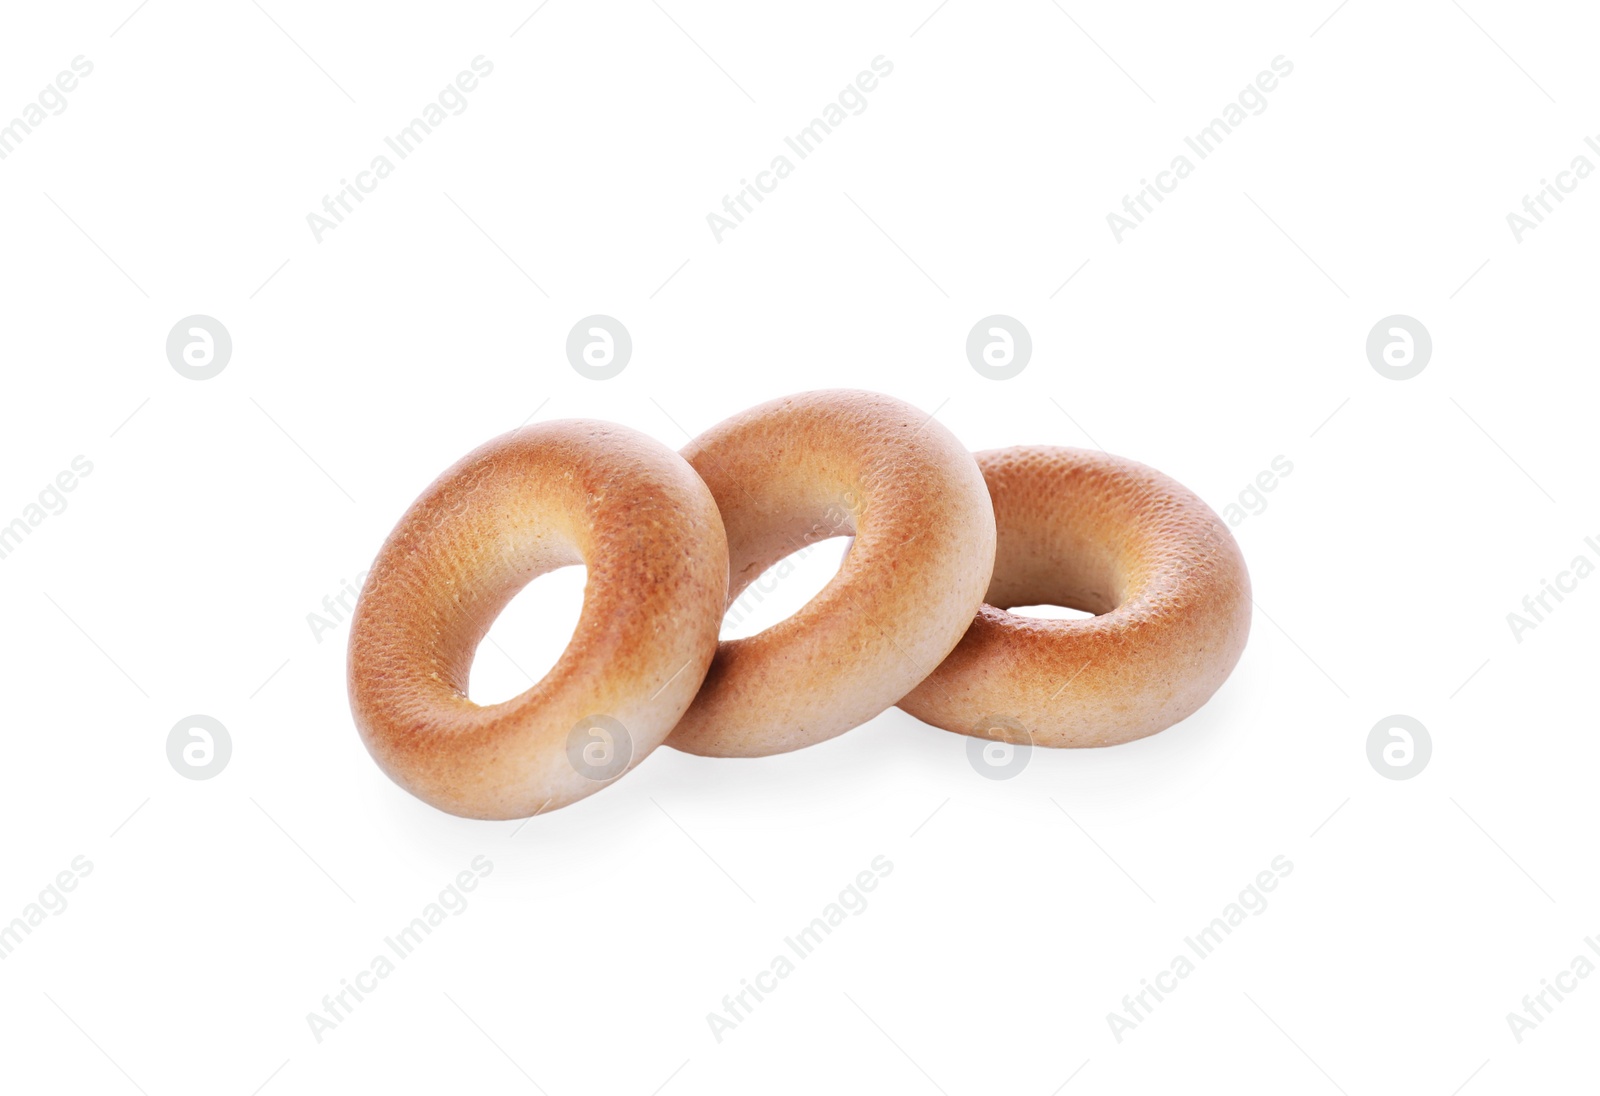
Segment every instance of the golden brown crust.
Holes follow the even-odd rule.
[[[936,726],[959,733],[1051,746],[1105,746],[1148,736],[1186,718],[1206,702],[1228,676],[1243,650],[1251,621],[1250,579],[1236,542],[1215,512],[1178,482],[1142,464],[1092,451],[1038,446],[985,451],[976,455],[993,501],[998,535],[995,567],[986,602],[950,658],[899,703],[903,710]],[[1101,614],[1087,619],[1053,620],[1013,616],[1005,608],[1051,603]]]
[[[349,690],[355,722],[373,758],[398,784],[440,809],[472,818],[514,819],[565,805],[605,785],[573,764],[567,749],[572,728],[598,715],[625,727],[630,768],[665,738],[689,704],[711,661],[726,600],[727,548],[715,503],[705,485],[681,456],[641,433],[608,423],[569,420],[524,427],[484,444],[444,473],[409,508],[384,545],[365,583],[353,618],[348,657]],[[476,647],[512,596],[538,574],[581,561],[588,569],[582,614],[569,646],[549,674],[521,695],[500,704],[479,706],[467,698],[468,676]]]
[[[701,691],[667,743],[688,752],[718,756],[757,756],[793,750],[840,734],[890,707],[945,658],[966,629],[988,586],[994,551],[994,521],[983,479],[971,454],[929,414],[893,398],[869,392],[834,390],[799,394],[766,403],[726,420],[691,442],[682,453],[704,478],[719,506],[728,538],[731,571],[729,602],[766,569],[810,542],[853,533],[855,542],[836,577],[796,614],[753,637],[722,642]]]

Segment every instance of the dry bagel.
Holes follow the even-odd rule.
[[[683,457],[641,433],[613,424],[570,420],[524,427],[486,443],[445,472],[407,510],[373,563],[354,613],[348,655],[349,692],[355,721],[369,752],[391,778],[423,800],[452,814],[485,819],[523,818],[585,797],[640,760],[666,737],[690,703],[712,658],[726,601],[728,559],[722,527],[712,495]],[[466,696],[473,654],[499,612],[528,581],[557,567],[579,563],[588,566],[583,608],[571,642],[553,669],[526,692],[501,704],[479,706]]]
[[[946,730],[1011,742],[1050,746],[1105,746],[1149,736],[1189,716],[1209,699],[1231,672],[1245,645],[1251,619],[1250,583],[1243,558],[1227,526],[1203,501],[1174,480],[1142,464],[1097,452],[1042,446],[991,450],[976,454],[994,506],[997,530],[996,562],[987,596],[970,629],[943,664],[899,703],[902,710]],[[1087,619],[1028,619],[1004,611],[1011,606],[1052,603],[1097,614]]]
[[[692,753],[719,756],[759,756],[792,750],[836,736],[888,709],[944,659],[965,632],[987,589],[994,556],[994,517],[978,466],[969,452],[933,417],[897,399],[869,392],[830,389],[771,401],[732,417],[690,442],[682,452],[715,496],[727,534],[731,572],[729,603],[770,566],[809,543],[853,533],[855,540],[837,576],[797,613],[755,636],[722,642],[703,685],[668,744]]]

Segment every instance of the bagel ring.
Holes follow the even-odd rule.
[[[1107,746],[1152,735],[1191,715],[1215,693],[1237,663],[1248,636],[1252,606],[1248,573],[1237,543],[1223,522],[1201,499],[1161,472],[1130,460],[1085,450],[1040,446],[985,451],[976,454],[993,502],[998,532],[995,569],[986,600],[965,636],[946,661],[898,705],[917,718],[946,730],[1021,744],[1061,747]],[[1097,614],[1089,619],[1041,619],[1016,616],[1004,611],[1014,605],[1057,604]]]
[[[837,575],[794,615],[753,636],[721,642],[703,685],[667,744],[691,753],[715,756],[760,756],[793,750],[834,737],[888,709],[946,657],[967,629],[989,584],[995,545],[994,518],[981,473],[971,454],[932,416],[894,398],[861,391],[827,390],[780,398],[735,415],[690,442],[681,452],[710,487],[727,533],[731,571],[729,605],[768,568],[809,543],[853,533],[855,540]]]
[[[526,426],[485,443],[447,470],[407,510],[373,562],[353,616],[348,655],[349,694],[355,721],[370,754],[392,779],[424,801],[455,815],[483,819],[518,819],[583,798],[633,766],[666,737],[690,703],[712,658],[725,605],[728,569],[725,537],[712,495],[683,457],[639,432],[606,423],[569,420]],[[467,698],[473,654],[501,610],[521,588],[541,573],[580,562],[588,567],[582,613],[567,649],[546,676],[514,699],[482,707]]]

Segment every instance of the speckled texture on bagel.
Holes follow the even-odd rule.
[[[417,797],[452,814],[485,819],[520,818],[561,807],[606,785],[577,769],[567,755],[572,728],[599,714],[622,724],[634,765],[661,742],[686,710],[713,656],[726,601],[728,562],[722,526],[711,493],[683,457],[641,433],[613,424],[571,420],[524,427],[482,445],[439,477],[408,509],[384,545],[367,578],[354,614],[348,654],[349,693],[356,724],[369,751],[387,774]],[[529,580],[558,567],[579,563],[588,567],[582,612],[570,643],[551,672],[524,693],[503,703],[481,706],[468,699],[468,678],[475,650],[500,611]]]
[[[1244,648],[1251,620],[1250,584],[1243,557],[1224,523],[1201,499],[1167,476],[1142,464],[1098,452],[1039,446],[990,450],[977,454],[994,506],[998,536],[995,567],[985,603],[949,659],[899,703],[902,709],[938,728],[977,736],[1049,746],[1103,746],[1148,737],[1200,709],[1227,678]],[[1057,620],[1019,617],[1005,611],[1009,606],[1055,604],[1099,614],[1091,618]]]
[[[886,710],[943,660],[965,632],[988,586],[994,555],[994,519],[981,474],[971,454],[931,415],[897,399],[869,392],[834,390],[800,394],[760,405],[713,427],[682,450],[716,497],[727,533],[731,568],[730,600],[781,558],[821,539],[854,533],[855,541],[838,574],[797,613],[755,636],[722,642],[702,688],[668,744],[690,752],[718,756],[757,756],[792,750],[836,736]]]

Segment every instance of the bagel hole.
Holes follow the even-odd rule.
[[[721,640],[747,638],[767,629],[794,614],[821,591],[838,572],[853,542],[853,537],[840,536],[817,541],[781,559],[743,589],[726,611],[720,633]]]
[[[1070,619],[1091,618],[1098,614],[1092,612],[1067,606],[1051,604],[1035,604],[1011,607],[1004,610],[1012,615],[1029,618],[1048,619]]]
[[[515,595],[498,616],[475,653],[469,677],[468,696],[476,705],[495,705],[518,696],[548,673],[571,642],[581,615],[588,570],[582,564],[562,567],[538,576]]]

